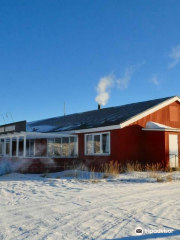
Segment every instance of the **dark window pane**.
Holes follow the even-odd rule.
[[[102,134],[102,153],[109,153],[109,134]]]
[[[29,156],[29,140],[26,140],[26,156]]]
[[[30,147],[29,145],[30,149],[30,156],[34,156],[34,150],[35,144],[34,140],[30,140]]]
[[[0,155],[3,155],[3,144],[4,143],[0,142]]]
[[[100,135],[94,135],[94,153],[100,153]]]

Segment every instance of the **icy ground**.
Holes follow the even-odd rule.
[[[60,240],[93,239],[117,239],[127,240],[154,239],[163,239],[180,240],[180,182],[177,177],[175,180],[167,183],[163,182],[156,182],[156,179],[143,177],[136,173],[122,174],[118,177],[96,181],[87,180],[88,176],[81,174],[76,176],[86,179],[73,179],[69,172],[44,175],[20,174],[14,173],[0,176],[0,240],[20,240],[24,239],[35,240],[56,239]],[[138,236],[134,233],[137,227],[141,227],[144,229],[156,230],[160,229],[173,230],[173,233],[148,233]]]

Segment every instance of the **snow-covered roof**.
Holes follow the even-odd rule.
[[[165,125],[154,122],[150,122],[150,121],[146,123],[146,128],[149,129],[168,129],[166,128],[170,129],[174,129],[172,127]]]
[[[146,123],[146,127],[142,129],[144,130],[148,130],[146,131],[150,130],[163,131],[173,131],[177,132],[178,131],[179,133],[180,129],[169,127],[171,126],[164,125],[154,122],[149,121],[149,122]]]
[[[167,97],[164,98],[147,101],[136,103],[129,104],[113,107],[105,108],[86,112],[71,114],[69,115],[56,117],[37,121],[29,122],[27,123],[27,127],[28,131],[43,132],[56,132],[69,131],[86,129],[97,128],[122,124],[127,121],[128,121],[137,116],[169,100],[175,97]]]

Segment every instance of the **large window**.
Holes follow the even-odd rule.
[[[85,135],[85,152],[87,155],[106,154],[110,154],[110,133],[101,133],[97,134],[89,134]]]
[[[78,152],[77,137],[73,137],[73,136],[71,137],[67,137],[55,138],[48,139],[48,156],[61,157],[76,157],[78,156]]]

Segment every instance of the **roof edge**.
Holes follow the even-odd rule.
[[[157,111],[162,108],[165,107],[170,104],[176,101],[179,101],[180,103],[180,99],[179,96],[175,96],[162,102],[151,108],[150,108],[147,110],[127,120],[120,124],[120,127],[123,128],[133,123],[134,122],[139,120],[156,111]]]

